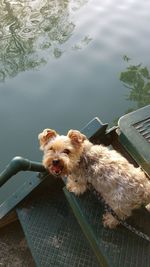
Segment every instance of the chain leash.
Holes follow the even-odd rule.
[[[92,184],[87,185],[89,186],[89,190],[93,192],[93,193],[97,198],[100,202],[104,204],[104,208],[106,212],[107,211],[110,212],[113,216],[115,218],[119,221],[119,223],[129,230],[137,235],[142,238],[150,242],[150,237],[146,234],[140,231],[134,227],[129,224],[125,221],[119,218],[117,214],[114,211],[105,201],[99,192],[95,190],[93,186],[92,185]]]

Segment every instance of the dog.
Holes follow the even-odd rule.
[[[131,215],[133,210],[138,208],[143,205],[146,205],[150,203],[150,181],[141,169],[135,167],[130,163],[120,154],[116,151],[102,145],[94,145],[88,140],[84,134],[76,130],[69,130],[66,136],[60,135],[54,130],[50,129],[46,129],[41,133],[39,135],[40,148],[44,153],[43,160],[43,164],[48,171],[53,175],[59,177],[67,176],[67,184],[66,186],[68,190],[76,195],[82,195],[88,188],[88,184],[91,184],[97,192],[99,192],[105,201],[114,211],[121,220],[124,220]],[[106,212],[103,216],[103,223],[104,227],[114,228],[120,223],[110,212]]]

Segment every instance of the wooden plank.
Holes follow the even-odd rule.
[[[16,212],[17,211],[13,211],[11,212],[7,215],[1,219],[0,220],[0,229],[13,222],[17,220],[18,220],[18,218]]]

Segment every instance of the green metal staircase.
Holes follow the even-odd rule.
[[[0,214],[1,218],[15,207],[20,222],[24,231],[30,249],[37,267],[48,267],[52,266],[61,267],[86,267],[95,267],[99,266],[104,267],[150,267],[150,242],[143,239],[121,226],[114,230],[105,229],[102,224],[103,204],[90,192],[85,193],[82,197],[77,197],[73,194],[68,192],[65,187],[65,181],[59,180],[46,174],[45,170],[41,169],[41,175],[35,173],[32,177],[22,188],[18,188],[12,196],[0,205]],[[116,127],[107,131],[107,124],[102,124],[100,120],[96,118],[91,121],[82,131],[94,142],[99,143],[110,144],[128,156],[130,160],[135,160],[135,164],[141,165],[149,175],[150,157],[150,143],[148,138],[150,131],[150,105],[136,112],[127,115],[120,119],[119,124],[119,135],[116,131]],[[150,214],[144,207],[142,209],[135,212],[128,222],[136,227],[150,236]],[[141,135],[138,128],[134,127],[140,122],[144,128]],[[146,138],[143,136],[143,131],[146,131]],[[138,138],[138,143],[133,142]]]

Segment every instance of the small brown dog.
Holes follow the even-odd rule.
[[[46,169],[48,169],[50,173],[56,176],[67,176],[67,189],[77,195],[83,194],[87,189],[89,183],[100,193],[108,205],[113,209],[120,219],[125,219],[131,215],[133,209],[138,209],[142,204],[147,205],[150,201],[150,182],[140,168],[136,168],[131,164],[121,155],[117,152],[101,145],[93,145],[81,132],[74,130],[70,130],[66,136],[58,135],[54,130],[46,129],[41,133],[39,135],[40,147],[44,152],[43,163]],[[113,217],[111,213],[108,212],[103,215],[103,222],[104,226],[108,226],[110,228],[114,228],[119,223],[116,218]]]

